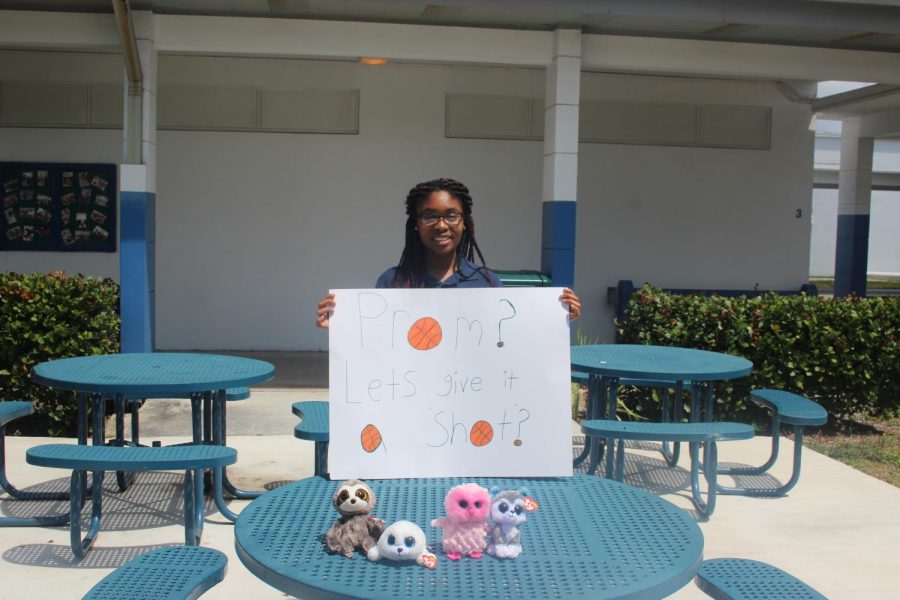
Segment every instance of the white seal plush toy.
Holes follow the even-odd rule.
[[[422,529],[412,522],[402,520],[394,523],[387,527],[378,539],[377,544],[369,549],[367,553],[368,559],[374,561],[385,559],[396,561],[408,561],[415,560],[417,564],[424,566],[431,569],[435,568],[437,563],[437,557],[426,548],[426,536]]]

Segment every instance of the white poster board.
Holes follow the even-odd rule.
[[[569,327],[566,308],[559,300],[561,288],[489,288],[485,289],[335,289],[335,311],[330,321],[330,416],[329,472],[332,479],[464,476],[572,476]]]

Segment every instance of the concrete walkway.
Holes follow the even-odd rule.
[[[788,497],[776,499],[721,497],[711,521],[699,523],[705,537],[705,557],[742,557],[762,560],[782,567],[831,598],[896,599],[900,585],[900,571],[895,566],[900,543],[900,490],[805,448],[801,481]],[[104,498],[104,523],[96,547],[81,561],[75,560],[68,545],[68,528],[0,528],[0,578],[9,597],[35,598],[78,598],[115,567],[155,546],[182,543],[180,476],[172,473],[146,473],[126,493],[108,493]],[[312,474],[312,444],[295,439],[291,432],[297,421],[290,411],[290,403],[304,399],[327,399],[327,391],[319,385],[327,370],[320,365],[311,376],[290,375],[305,387],[278,388],[279,379],[254,391],[248,400],[229,404],[229,445],[238,448],[239,462],[229,472],[236,484],[247,489],[268,489]],[[676,469],[667,468],[653,445],[642,444],[629,448],[625,482],[639,486],[691,512],[688,465],[684,457]],[[284,598],[283,594],[253,577],[234,554],[232,526],[209,504],[202,544],[222,550],[230,557],[226,579],[203,598],[252,597],[256,600]],[[68,486],[68,472],[25,466],[23,455],[28,447],[49,441],[42,438],[10,437],[7,443],[9,478],[18,487],[35,491],[62,490]],[[189,409],[182,400],[151,401],[142,410],[142,441],[158,440],[165,444],[186,441]],[[756,464],[767,456],[769,439],[760,438],[720,444],[720,461],[727,464]],[[51,515],[67,510],[67,503],[2,501],[0,511],[5,516]],[[788,479],[792,441],[783,440],[783,457],[770,476],[755,479],[764,486]],[[692,583],[671,597],[680,599],[707,598]],[[231,501],[230,508],[239,513],[248,501]],[[732,484],[730,477],[722,477],[722,484]],[[311,355],[306,362],[321,359]]]

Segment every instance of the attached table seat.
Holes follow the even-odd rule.
[[[757,467],[730,467],[720,469],[720,473],[730,475],[761,475],[770,469],[778,459],[781,424],[792,425],[794,435],[794,450],[792,475],[786,484],[775,488],[757,488],[727,487],[719,486],[719,493],[729,495],[747,495],[761,497],[772,497],[783,496],[794,487],[799,479],[801,468],[801,458],[804,426],[821,426],[827,422],[827,413],[823,407],[814,401],[787,391],[772,389],[760,389],[751,391],[751,400],[772,411],[772,442],[770,456],[765,463]]]
[[[23,401],[2,401],[0,405],[0,487],[12,498],[19,500],[68,500],[68,494],[63,492],[56,493],[46,492],[26,492],[18,489],[9,481],[6,473],[5,442],[6,426],[13,421],[33,413],[33,406],[31,402]],[[62,515],[57,517],[32,517],[28,518],[6,517],[0,518],[0,527],[44,526],[64,525],[68,520],[68,515]]]
[[[690,443],[692,499],[699,513],[706,517],[711,516],[715,508],[717,487],[717,441],[749,439],[754,436],[754,429],[750,425],[728,422],[694,423],[665,423],[629,422],[606,420],[587,420],[582,423],[582,430],[586,435],[618,441],[617,448],[607,443],[608,453],[606,468],[606,476],[619,481],[623,480],[624,460],[624,440],[633,440]],[[707,483],[707,501],[703,500],[699,485],[699,475],[701,468],[701,462],[699,458],[699,447],[701,443],[705,444],[704,462],[702,466]],[[596,464],[591,464],[590,472],[596,471]]]
[[[216,549],[194,546],[175,546],[154,549],[127,562],[100,581],[84,596],[83,600],[121,600],[125,598],[146,598],[156,600],[187,600],[197,598],[224,579],[227,562],[227,556]]]
[[[327,477],[327,460],[329,440],[329,406],[327,401],[301,401],[292,404],[292,412],[303,420],[294,427],[294,436],[299,439],[315,442],[315,459],[314,472],[315,476]]]
[[[718,600],[768,600],[778,598],[797,600],[828,600],[823,595],[800,580],[775,566],[755,560],[732,558],[723,558],[704,561],[695,579],[695,584],[709,596]]]
[[[70,540],[73,553],[80,558],[91,548],[99,532],[102,513],[102,481],[104,471],[143,471],[184,469],[184,507],[185,545],[198,546],[203,526],[203,479],[200,469],[216,469],[235,463],[237,459],[237,450],[225,446],[209,445],[175,446],[159,448],[95,446],[60,444],[46,444],[30,448],[26,453],[26,461],[31,465],[68,469],[73,469],[70,481]],[[93,472],[92,496],[92,511],[89,529],[84,538],[81,537],[81,516],[87,471]]]

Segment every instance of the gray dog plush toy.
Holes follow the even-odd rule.
[[[376,503],[375,494],[368,485],[358,480],[349,480],[342,483],[335,492],[332,499],[332,505],[341,515],[334,523],[325,536],[325,547],[328,552],[334,554],[341,554],[348,558],[352,558],[355,550],[360,549],[365,554],[375,545],[384,529],[384,522],[369,514]]]

